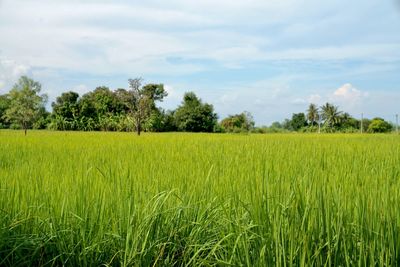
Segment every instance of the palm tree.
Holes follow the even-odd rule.
[[[328,126],[330,128],[332,128],[340,122],[341,117],[340,117],[342,112],[338,110],[338,107],[333,105],[334,104],[327,103],[321,107],[322,113],[322,119],[324,120],[324,124]]]
[[[316,125],[315,124],[319,119],[319,111],[318,107],[314,104],[311,103],[307,111],[307,118],[311,125],[312,126]]]

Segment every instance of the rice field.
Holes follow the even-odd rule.
[[[97,133],[29,131],[26,137],[20,131],[0,131],[0,266],[279,266],[400,266],[400,135],[291,134],[259,135],[199,134],[168,133],[162,134],[145,134],[139,137],[131,133]]]

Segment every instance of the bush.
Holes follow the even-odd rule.
[[[33,128],[34,129],[46,129],[49,123],[49,120],[47,118],[41,117],[35,122],[34,121]]]
[[[302,127],[299,131],[299,132],[306,133],[315,133],[319,131],[319,127],[317,125],[313,125],[313,126]]]
[[[10,125],[10,129],[17,130],[23,129],[22,128],[19,124],[13,123]]]
[[[373,133],[381,133],[390,132],[392,129],[393,128],[391,124],[385,121],[384,119],[380,118],[374,118],[371,122],[368,128],[368,132]]]
[[[226,132],[225,128],[221,125],[220,124],[216,124],[214,127],[213,132],[218,133],[224,133]]]

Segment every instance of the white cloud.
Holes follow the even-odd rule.
[[[82,84],[80,84],[78,85],[74,87],[73,87],[72,91],[76,92],[77,93],[81,96],[84,94],[89,92],[90,91],[90,87],[89,89],[86,85]]]
[[[20,76],[28,74],[31,68],[27,65],[15,62],[16,61],[10,60],[0,59],[0,90],[8,91],[12,86],[18,79]]]
[[[337,89],[333,94],[333,99],[335,99],[339,101],[344,101],[350,103],[355,103],[359,101],[363,98],[368,96],[368,93],[360,91],[354,87],[350,83],[346,83]]]
[[[370,105],[370,109],[373,110],[372,105],[377,107],[381,106],[381,102],[371,98],[369,93],[356,88],[350,83],[347,83],[334,90],[330,89],[331,90],[322,89],[318,91],[320,93],[315,93],[308,96],[308,103],[313,103],[319,106],[327,102],[332,103],[335,105],[339,106],[339,109],[352,114],[359,114],[364,111],[366,106]]]
[[[307,101],[305,99],[301,98],[297,98],[293,100],[292,103],[292,104],[297,105],[302,105],[307,104]]]
[[[216,102],[219,105],[226,106],[224,107],[228,106],[228,107],[234,103],[238,98],[238,94],[236,92],[232,92],[230,93],[226,93],[221,96]]]
[[[178,102],[182,100],[184,92],[175,88],[175,87],[171,85],[166,84],[165,83],[164,88],[168,94],[168,101],[171,100],[175,102]]]
[[[131,2],[81,1],[52,1],[48,0],[34,1],[15,1],[7,0],[0,12],[0,36],[7,36],[2,41],[2,53],[18,61],[26,60],[33,66],[49,68],[60,68],[93,73],[120,73],[124,71],[137,72],[144,74],[175,74],[200,72],[206,69],[200,64],[173,65],[165,61],[165,57],[178,56],[190,59],[203,59],[214,60],[224,67],[231,68],[240,68],[246,63],[255,61],[280,60],[329,60],[363,58],[400,58],[400,46],[396,40],[384,43],[369,42],[360,44],[349,42],[342,44],[325,44],[302,46],[293,46],[286,42],[287,34],[292,38],[306,39],[314,34],[315,23],[307,17],[316,18],[326,11],[337,11],[341,4],[325,3],[320,6],[316,0],[311,0],[304,2],[291,0],[283,1],[278,0],[196,1],[173,0],[166,3],[162,1]],[[240,27],[261,28],[273,26],[273,29],[283,27],[282,33],[261,34],[257,31],[248,31]],[[340,17],[333,21],[324,23],[323,31],[335,24]]]
[[[326,94],[322,95],[317,93],[309,95],[307,99],[309,103],[312,103],[320,105],[326,102],[332,102],[339,105],[347,108],[351,108],[356,105],[360,104],[363,100],[369,97],[369,92],[364,92],[356,88],[350,83],[347,83],[332,91],[320,90],[321,91],[326,91]]]
[[[308,97],[308,102],[311,103],[317,104],[321,104],[321,101],[322,97],[318,94],[313,94]]]
[[[309,48],[296,48],[278,49],[264,54],[262,59],[267,60],[337,60],[360,59],[371,59],[379,60],[400,59],[400,45],[397,43],[391,43],[381,44],[352,44],[331,46],[332,45]]]

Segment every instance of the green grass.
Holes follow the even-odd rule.
[[[310,135],[294,134],[278,135],[148,134],[138,137],[131,133],[93,133],[30,131],[26,137],[19,131],[0,131],[0,266],[173,266],[399,266],[400,260],[400,137],[395,135]]]

